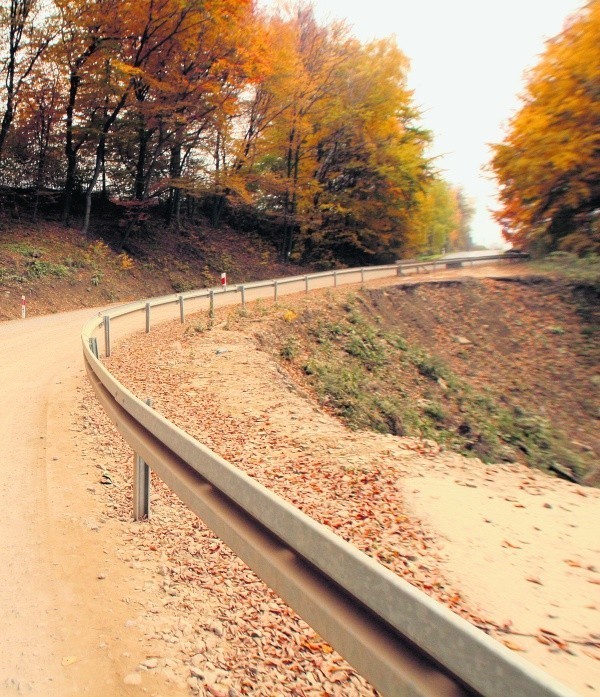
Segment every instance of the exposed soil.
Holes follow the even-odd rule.
[[[298,316],[344,299],[345,290],[289,301],[272,312],[263,304],[255,312],[223,311],[209,332],[204,321],[191,320],[186,328],[176,324],[123,341],[110,359],[110,368],[140,396],[152,396],[155,408],[220,454],[402,576],[584,695],[592,693],[600,678],[597,628],[600,557],[595,526],[600,503],[600,493],[516,464],[483,464],[480,460],[442,451],[431,441],[348,430],[333,415],[321,411],[308,385],[299,385],[279,366],[265,337],[273,337],[273,324],[291,310]],[[157,485],[151,522],[139,527],[144,557],[157,548],[147,570],[165,574],[162,589],[174,616],[163,627],[166,645],[161,655],[170,654],[182,670],[209,672],[216,666],[215,688],[239,690],[243,694],[371,694],[370,690],[338,656],[287,609],[195,519],[174,502],[173,496]],[[116,486],[105,490],[122,521],[129,516],[129,461],[110,470]],[[223,641],[198,654],[193,640],[211,636],[210,625],[216,621]],[[161,638],[151,611],[140,613],[139,626],[150,635]],[[207,601],[212,610],[209,619],[195,616],[190,607]],[[168,644],[174,624],[183,635],[176,651]],[[87,430],[106,429],[95,416]],[[180,625],[177,616],[199,624],[194,628]]]
[[[107,237],[108,243],[101,238],[84,238],[77,230],[46,222],[12,225],[0,233],[0,321],[21,317],[22,296],[25,296],[27,317],[146,298],[220,284],[221,273],[226,272],[230,284],[309,272],[309,268],[278,264],[274,248],[256,235],[237,233],[227,228],[198,227],[188,231],[149,230],[144,237],[131,240],[128,248],[130,253],[118,253],[118,244]]]
[[[399,330],[410,342],[426,347],[475,388],[514,409],[530,410],[548,420],[592,471],[588,476],[588,482],[600,484],[600,469],[596,469],[600,456],[600,346],[595,335],[600,318],[589,316],[600,308],[600,299],[592,287],[557,282],[549,278],[516,276],[482,281],[467,280],[451,284],[426,284],[414,286],[408,291],[401,287],[367,293],[372,312],[383,318],[383,324]],[[522,461],[526,461],[526,454],[516,446],[513,453]]]
[[[597,340],[599,299],[595,286],[560,282],[548,277],[508,276],[491,280],[467,278],[435,283],[417,283],[361,292],[342,305],[331,302],[278,321],[265,341],[284,357],[295,378],[317,389],[323,404],[356,428],[372,427],[382,432],[430,437],[453,450],[473,454],[490,461],[516,461],[557,471],[589,484],[600,484],[600,345]]]

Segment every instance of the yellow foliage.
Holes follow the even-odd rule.
[[[502,207],[495,216],[505,227],[505,236],[518,244],[530,244],[537,239],[544,239],[546,246],[553,247],[583,225],[591,231],[593,213],[599,206],[600,194],[600,0],[590,0],[582,10],[568,21],[563,32],[549,42],[539,63],[529,74],[522,108],[510,121],[507,135],[502,143],[494,145],[491,167],[499,183]]]
[[[123,252],[118,255],[118,260],[119,266],[121,270],[129,270],[134,267],[134,261],[127,253]]]
[[[101,258],[105,258],[109,255],[110,251],[110,247],[105,243],[101,240],[96,241],[88,245],[88,252],[92,257]]]

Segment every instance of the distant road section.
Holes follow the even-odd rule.
[[[484,260],[488,257],[493,256],[504,253],[505,250],[477,250],[479,251],[457,252],[449,253],[442,256],[439,260],[450,260],[458,258],[467,258],[475,260]]]

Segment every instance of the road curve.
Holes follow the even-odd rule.
[[[79,311],[0,323],[0,618],[0,697],[26,694],[32,697],[60,697],[152,694],[157,687],[163,697],[182,692],[145,673],[144,686],[128,684],[127,679],[146,657],[145,647],[131,624],[130,613],[122,600],[136,584],[135,573],[116,560],[110,520],[99,526],[86,526],[86,520],[102,516],[101,503],[88,493],[91,484],[98,484],[97,471],[84,459],[72,415],[83,374],[80,338],[81,326],[95,311],[88,308]],[[435,274],[437,279],[456,275],[447,272]],[[111,571],[105,579],[107,565]]]

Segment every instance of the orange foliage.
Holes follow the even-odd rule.
[[[539,246],[544,249],[576,247],[578,251],[600,249],[600,235],[598,216],[600,205],[600,92],[599,87],[600,45],[600,0],[590,0],[580,12],[569,20],[562,33],[548,43],[540,62],[530,73],[521,109],[511,120],[505,141],[493,146],[494,155],[490,166],[499,182],[502,207],[495,216],[503,226],[506,238],[518,245]]]

